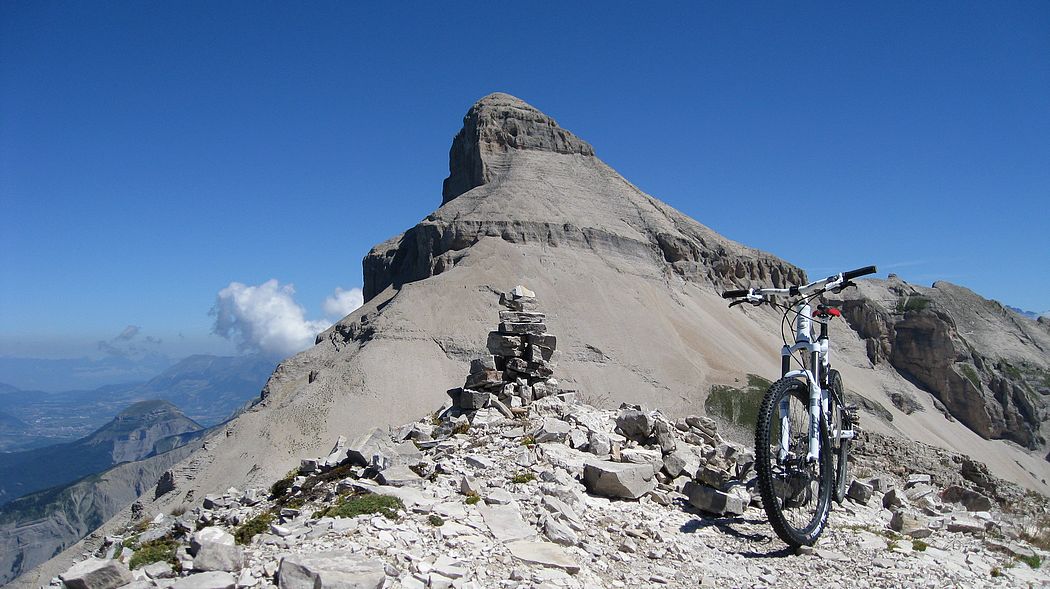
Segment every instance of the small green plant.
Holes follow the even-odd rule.
[[[323,511],[322,516],[349,518],[365,514],[379,514],[389,519],[397,519],[397,510],[404,509],[404,504],[399,498],[388,496],[368,493],[366,494],[344,496],[339,502]]]
[[[526,446],[532,446],[536,444],[535,438],[531,435],[525,435],[521,440],[521,445]]]
[[[535,480],[535,476],[533,473],[525,471],[527,472],[521,472],[515,475],[511,480],[512,483],[519,484],[524,484]]]
[[[912,295],[910,296],[903,296],[899,298],[896,304],[896,312],[899,314],[904,314],[910,312],[920,311],[925,309],[929,306],[930,300],[920,295]]]
[[[973,385],[978,391],[982,388],[980,379],[977,373],[974,368],[967,364],[962,364],[960,369],[963,374]]]
[[[430,417],[430,421],[431,425],[436,426],[440,426],[442,421],[439,412],[433,412]]]
[[[286,494],[288,490],[292,487],[294,480],[298,473],[298,469],[293,469],[286,474],[283,478],[272,484],[270,491],[270,499],[273,500]]]
[[[129,568],[134,569],[156,562],[163,561],[168,562],[174,566],[179,565],[174,555],[180,543],[169,537],[159,539],[145,543],[136,550],[129,563]]]
[[[139,533],[145,532],[148,528],[150,523],[148,519],[143,519],[136,523],[133,529]]]
[[[991,569],[990,573],[991,577],[996,578],[1000,577],[1003,575],[1003,571],[997,566],[996,566]]]
[[[249,544],[255,535],[266,532],[274,518],[274,512],[267,511],[249,520],[235,529],[234,534],[235,540],[237,544],[245,545]]]
[[[920,539],[916,539],[912,541],[912,548],[914,551],[923,552],[928,548],[928,544],[924,541]]]
[[[471,493],[466,496],[465,503],[471,505],[477,504],[480,500],[480,496],[476,493]]]
[[[455,426],[452,431],[452,435],[460,434],[464,434],[468,433],[470,426],[469,421],[462,421]]]
[[[174,517],[178,517],[184,515],[188,509],[185,505],[180,505],[171,511],[171,515]]]
[[[445,522],[443,518],[439,515],[435,514],[431,514],[428,518],[428,522],[433,526],[438,527],[442,526]]]
[[[1023,562],[1033,569],[1038,569],[1041,564],[1041,558],[1037,555],[1033,554],[1028,556],[1021,556],[1017,557],[1019,561]]]

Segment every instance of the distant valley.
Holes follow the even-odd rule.
[[[49,445],[69,442],[88,435],[105,424],[124,409],[139,401],[158,399],[172,403],[194,421],[205,427],[220,423],[257,396],[277,362],[258,356],[227,357],[195,354],[180,361],[147,381],[103,386],[94,389],[57,392],[26,390],[0,383],[0,452],[22,451]],[[0,381],[5,377],[0,371]]]

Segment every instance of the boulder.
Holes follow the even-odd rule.
[[[347,456],[355,466],[370,466],[374,455],[388,455],[394,452],[392,439],[386,429],[380,428],[375,428],[360,436],[347,446]]]
[[[691,481],[685,484],[683,492],[688,498],[690,504],[703,511],[719,515],[742,515],[750,501],[750,496],[742,486],[734,486],[730,492],[723,491]]]
[[[507,546],[514,557],[527,563],[540,565],[546,567],[562,569],[573,575],[580,570],[579,564],[562,547],[550,542],[535,542],[522,540],[509,543]]]
[[[656,483],[654,472],[651,464],[639,464],[621,463],[606,461],[589,461],[584,466],[584,484],[594,494],[612,497],[635,499],[656,488]]]
[[[128,568],[121,562],[114,560],[105,560],[91,558],[76,564],[58,577],[68,589],[113,589],[132,582],[134,578]]]
[[[215,526],[209,526],[196,531],[190,539],[189,554],[196,555],[199,549],[206,544],[221,544],[229,546],[234,546],[236,542],[234,537],[223,528]]]
[[[889,526],[893,530],[916,539],[928,537],[932,534],[932,530],[929,526],[929,524],[925,517],[904,512],[905,511],[896,511],[892,517]]]
[[[244,566],[244,554],[242,549],[238,546],[214,542],[206,542],[199,545],[193,560],[193,569],[200,571],[225,571],[229,572],[238,571]]]
[[[847,496],[854,501],[862,505],[866,505],[873,493],[873,489],[871,485],[862,482],[858,480],[853,480],[847,491]]]
[[[651,436],[655,425],[655,421],[650,413],[645,411],[633,409],[625,409],[620,412],[616,419],[616,426],[620,433],[628,438],[641,442],[643,442]]]
[[[957,485],[951,485],[942,491],[940,495],[943,501],[962,504],[969,511],[990,511],[992,508],[992,502],[990,498],[983,494]]]
[[[179,579],[173,583],[169,589],[234,589],[236,586],[236,578],[231,573],[222,571],[213,571],[194,574]]]
[[[386,578],[384,565],[382,561],[366,558],[347,551],[328,551],[288,555],[281,559],[277,573],[277,584],[280,589],[380,589],[384,585]]]
[[[546,418],[539,427],[533,433],[536,443],[553,442],[562,442],[572,429],[570,424],[559,419],[553,418]]]

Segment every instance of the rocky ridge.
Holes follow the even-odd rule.
[[[351,440],[341,437],[325,457],[308,459],[269,489],[228,490],[174,515],[144,513],[121,535],[107,537],[94,554],[51,582],[72,589],[281,587],[460,587],[811,586],[822,583],[855,586],[1022,586],[1050,583],[1039,566],[1050,545],[1046,502],[988,474],[979,464],[947,451],[866,433],[858,441],[848,501],[833,510],[828,530],[818,546],[790,556],[772,535],[755,495],[750,451],[723,438],[712,420],[698,416],[674,420],[635,405],[604,411],[577,401],[577,392],[561,388],[554,377],[556,345],[543,326],[533,293],[520,287],[502,296],[501,325],[489,339],[492,356],[478,358],[464,388],[450,390],[451,401],[431,417],[389,431],[380,427]],[[527,356],[546,360],[542,370],[512,362]]]
[[[985,299],[966,289],[943,281],[926,287],[909,284],[896,276],[884,281],[866,281],[854,292],[845,291],[842,312],[849,323],[864,339],[868,357],[873,364],[887,363],[934,394],[940,411],[986,438],[1011,440],[1033,450],[1045,446],[1045,423],[1050,414],[1050,331],[1045,324],[1020,317],[997,302]],[[893,403],[909,412],[920,409],[912,399],[900,395]]]

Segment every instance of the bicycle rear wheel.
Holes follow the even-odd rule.
[[[827,423],[821,418],[819,438],[821,449],[816,462],[807,462],[810,417],[808,412],[809,392],[807,383],[794,378],[782,378],[773,384],[767,392],[759,412],[756,434],[756,468],[759,488],[770,523],[779,537],[790,546],[812,545],[820,536],[827,522],[834,482]]]
[[[828,388],[831,394],[830,400],[833,423],[830,430],[833,464],[833,471],[835,478],[835,483],[833,495],[835,502],[840,504],[845,500],[848,478],[848,456],[850,440],[839,438],[840,430],[853,428],[844,410],[844,395],[841,375],[837,370],[831,369],[828,374]]]

